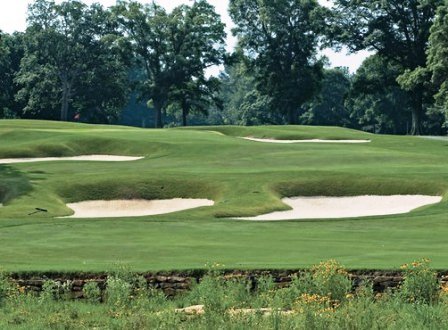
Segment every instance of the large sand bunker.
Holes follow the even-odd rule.
[[[286,140],[266,139],[247,137],[242,138],[244,139],[257,142],[272,143],[284,144],[305,143],[343,143],[354,144],[365,143],[369,143],[372,141],[370,140],[331,140],[315,139],[293,140]]]
[[[411,195],[394,195],[390,196],[367,196],[345,197],[301,197],[285,198],[281,201],[290,206],[293,210],[276,212],[253,217],[237,218],[241,220],[266,221],[305,219],[330,219],[374,216],[400,214],[406,213],[423,206],[440,203],[443,197],[437,196]]]
[[[92,161],[113,162],[117,162],[134,161],[139,160],[145,158],[143,157],[117,156],[115,155],[82,155],[84,156],[62,157],[55,157],[33,158],[20,158],[0,159],[0,164],[26,163],[36,162],[59,161]]]
[[[75,213],[67,218],[103,218],[126,217],[134,217],[156,215],[171,213],[195,208],[214,205],[213,201],[205,199],[187,199],[175,198],[177,199],[163,200],[117,200],[107,201],[103,200],[95,201],[86,201],[77,203],[67,204]]]

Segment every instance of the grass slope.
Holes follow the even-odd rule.
[[[430,257],[435,267],[448,268],[448,240],[447,198],[441,204],[423,208],[407,215],[340,220],[262,223],[241,222],[225,218],[232,216],[250,216],[287,208],[279,199],[284,196],[308,195],[409,194],[446,194],[448,187],[448,141],[423,139],[412,137],[380,136],[339,128],[309,127],[209,127],[194,129],[147,130],[116,126],[112,127],[37,121],[20,121],[0,120],[0,158],[19,157],[70,156],[86,154],[106,154],[145,156],[144,160],[120,163],[90,162],[47,162],[7,165],[0,165],[0,199],[5,205],[0,211],[0,266],[9,271],[42,270],[75,271],[104,271],[117,262],[126,262],[134,270],[157,270],[201,268],[208,262],[224,263],[228,268],[291,268],[308,266],[333,257],[349,268],[394,268],[405,262],[421,257]],[[60,219],[54,218],[70,214],[64,203],[93,199],[138,198],[169,198],[174,197],[210,198],[216,201],[216,206],[160,216],[116,219]],[[252,142],[236,137],[249,136],[284,139],[318,138],[345,139],[373,139],[370,144],[303,144],[283,145]],[[28,216],[36,207],[45,208],[50,212]]]

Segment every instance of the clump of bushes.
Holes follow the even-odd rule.
[[[439,296],[439,292],[440,286],[437,277],[437,273],[431,270],[430,268],[428,259],[423,259],[401,266],[404,273],[404,280],[400,292],[403,298],[408,301],[414,303],[432,303],[436,302]]]
[[[92,303],[99,303],[101,300],[101,296],[102,296],[100,287],[99,287],[98,283],[94,281],[89,281],[91,282],[86,283],[83,288],[83,295],[86,300]]]
[[[348,272],[343,268],[341,264],[334,260],[330,260],[328,261],[322,262],[312,267],[310,271],[305,273],[302,277],[295,281],[296,286],[302,289],[302,293],[307,293],[329,298],[331,301],[340,302],[344,300],[346,296],[352,289],[352,283],[348,276]]]
[[[48,280],[43,283],[42,291],[39,298],[42,303],[47,303],[50,301],[69,300],[72,286],[72,281],[67,281],[62,283],[58,281]]]
[[[279,288],[271,276],[261,276],[255,283],[244,278],[224,274],[221,264],[211,266],[208,274],[187,293],[168,299],[161,290],[150,288],[144,278],[122,267],[109,274],[104,293],[95,281],[85,283],[83,290],[84,301],[70,299],[71,282],[45,281],[42,292],[36,296],[12,285],[6,276],[0,274],[0,328],[9,328],[16,325],[26,328],[145,328],[164,329],[183,328],[206,329],[214,328],[301,329],[366,329],[387,327],[396,328],[448,328],[448,286],[440,286],[435,272],[431,270],[429,260],[420,260],[403,266],[404,281],[397,290],[375,295],[371,284],[367,283],[353,291],[352,283],[346,270],[337,261],[331,260],[319,264],[292,279],[291,285]]]
[[[12,285],[8,279],[6,274],[1,271],[0,272],[0,305],[9,297],[12,291]]]

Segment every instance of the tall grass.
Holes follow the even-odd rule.
[[[110,274],[104,296],[95,282],[87,283],[84,288],[86,299],[75,301],[68,298],[69,283],[46,282],[40,295],[25,293],[23,288],[13,286],[6,275],[0,276],[0,329],[89,329],[93,328],[108,329],[315,329],[420,329],[426,328],[440,329],[448,327],[448,289],[439,284],[427,261],[423,260],[404,266],[404,281],[399,289],[382,294],[375,294],[369,282],[353,291],[347,272],[335,261],[324,262],[295,278],[289,287],[278,288],[271,277],[258,278],[255,290],[244,278],[229,278],[214,269],[186,294],[169,299],[161,292],[149,287],[143,278],[122,270]]]

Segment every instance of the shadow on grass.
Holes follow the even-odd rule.
[[[18,197],[30,191],[31,191],[32,187],[28,179],[20,172],[8,166],[0,165],[0,203],[5,204],[13,199]]]

